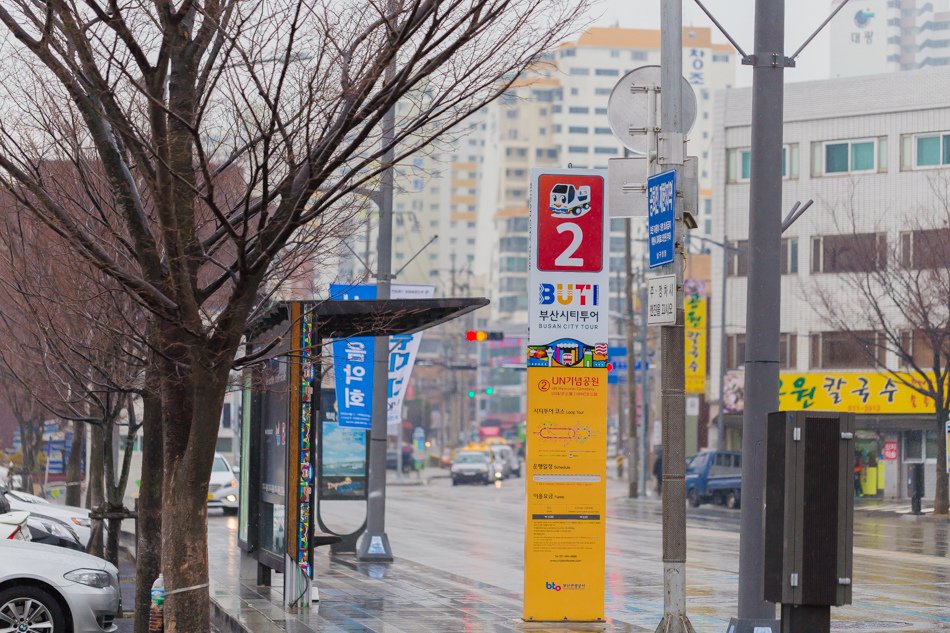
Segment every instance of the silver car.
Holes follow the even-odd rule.
[[[71,633],[111,633],[117,630],[114,621],[120,602],[118,574],[116,567],[104,560],[81,552],[24,541],[0,540],[0,630],[18,633],[64,633],[67,629],[67,622],[72,621]]]

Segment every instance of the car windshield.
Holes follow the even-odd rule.
[[[456,459],[456,463],[483,463],[487,461],[487,457],[481,453],[460,453]]]
[[[229,470],[227,463],[223,457],[215,457],[212,468],[212,472],[228,472]]]
[[[50,504],[46,499],[31,494],[18,491],[8,491],[7,494],[17,500],[24,503],[39,504]]]

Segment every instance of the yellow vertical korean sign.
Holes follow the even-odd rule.
[[[685,292],[684,304],[685,326],[685,392],[691,394],[705,394],[706,374],[707,322],[707,300],[704,293],[697,292]]]
[[[603,621],[604,609],[607,406],[608,275],[607,254],[606,170],[532,170],[531,239],[529,274],[529,334],[527,351],[526,510],[523,619],[531,621]]]

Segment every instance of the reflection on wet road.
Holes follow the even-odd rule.
[[[498,486],[452,486],[448,479],[434,479],[426,486],[389,486],[387,504],[387,529],[397,561],[401,558],[513,592],[522,592],[522,557],[524,518],[523,480],[511,479]],[[947,522],[915,522],[897,517],[865,516],[857,512],[855,522],[854,606],[833,610],[834,629],[878,631],[950,631],[950,565]],[[607,561],[607,616],[643,626],[659,623],[662,612],[661,509],[657,500],[631,500],[624,498],[624,485],[612,479],[608,488]],[[739,511],[704,506],[688,512],[688,594],[690,618],[698,630],[722,631],[736,604]],[[359,502],[325,508],[324,519],[329,526],[361,522],[363,509]]]

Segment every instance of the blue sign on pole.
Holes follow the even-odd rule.
[[[627,369],[627,348],[623,346],[610,346],[608,349],[608,363],[612,364],[612,369],[608,374],[608,384],[619,384],[622,379],[626,379]]]
[[[648,205],[649,253],[650,269],[673,263],[674,259],[675,229],[675,198],[676,186],[675,179],[676,173],[673,169],[648,178],[647,200]]]
[[[338,423],[340,427],[370,429],[372,424],[373,375],[374,341],[373,337],[353,337],[348,339],[336,340],[332,343],[333,350],[336,396],[338,411]],[[374,300],[376,296],[376,285],[363,285],[331,284],[330,288],[331,300]]]

